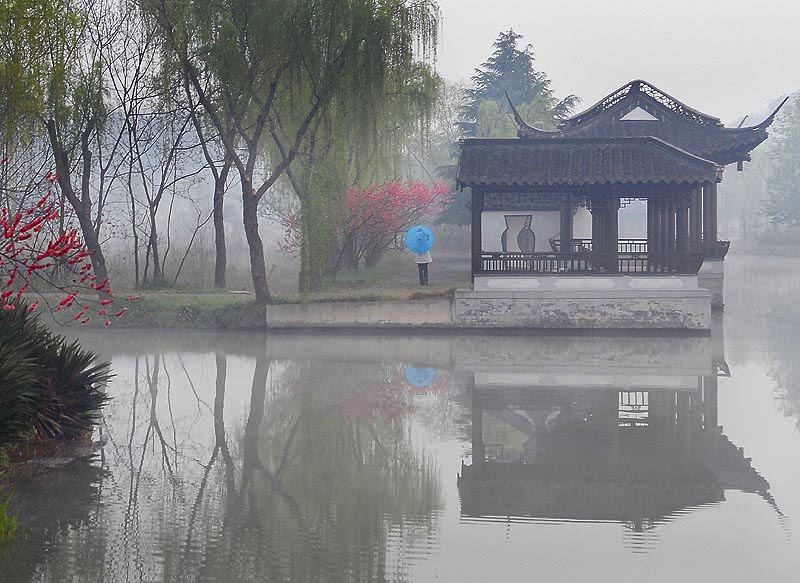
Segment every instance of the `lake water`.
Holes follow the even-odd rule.
[[[408,581],[412,582],[561,581],[797,581],[800,576],[800,324],[793,303],[800,290],[800,260],[733,256],[727,263],[727,306],[711,337],[674,335],[568,336],[312,336],[112,331],[82,335],[85,344],[113,361],[112,401],[95,436],[104,443],[94,457],[14,485],[13,507],[25,527],[19,539],[0,557],[0,581],[235,581]]]

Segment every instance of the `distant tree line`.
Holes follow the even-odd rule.
[[[770,141],[770,157],[774,165],[767,183],[767,197],[764,211],[772,224],[788,227],[800,227],[800,97],[796,97],[787,104],[779,120],[776,130]]]

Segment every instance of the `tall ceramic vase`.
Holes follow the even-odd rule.
[[[501,237],[502,248],[504,252],[512,252],[533,253],[535,249],[535,233],[531,230],[532,215],[505,215],[506,228]]]

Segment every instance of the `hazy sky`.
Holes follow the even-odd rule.
[[[512,28],[534,46],[537,68],[546,72],[558,97],[574,92],[584,100],[578,109],[586,108],[631,79],[642,78],[696,109],[721,118],[726,125],[746,114],[760,114],[775,97],[800,89],[800,0],[670,0],[573,0],[568,2],[525,0],[439,0],[444,22],[437,70],[448,80],[466,80],[491,53],[491,45],[500,31]]]

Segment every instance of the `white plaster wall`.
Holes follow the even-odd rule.
[[[560,233],[560,211],[484,211],[482,215],[482,250],[489,252],[498,252],[502,251],[501,237],[506,228],[505,215],[524,215],[528,214],[532,216],[531,228],[536,236],[535,252],[551,252],[550,239]],[[580,207],[573,218],[573,237],[578,238],[591,238],[591,215],[586,208]]]
[[[514,211],[484,211],[482,215],[482,250],[489,252],[498,252],[502,251],[501,237],[506,228],[505,215],[532,215],[531,228],[536,237],[535,252],[550,252],[550,238],[556,235],[560,228],[560,213],[555,211],[540,211],[536,212]]]
[[[588,239],[592,237],[591,222],[591,214],[586,207],[579,207],[573,218],[573,237],[580,239]]]
[[[646,238],[647,222],[647,210],[646,201],[642,200],[633,200],[626,206],[619,209],[619,237],[623,239],[628,238]]]

